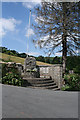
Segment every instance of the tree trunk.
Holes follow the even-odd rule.
[[[66,35],[64,34],[63,33],[62,38],[63,50],[62,58],[63,60],[63,78],[66,71],[66,63],[67,51],[67,46],[66,45],[67,43],[66,39]]]
[[[62,50],[63,54],[62,52],[63,65],[63,79],[66,71],[66,63],[67,49],[67,38],[66,25],[67,27],[66,22],[66,17],[67,19],[66,12],[67,12],[66,3],[64,1],[62,5],[63,5],[63,32],[62,39],[63,51]]]

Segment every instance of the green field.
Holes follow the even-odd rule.
[[[18,57],[9,55],[2,53],[0,53],[0,61],[8,62],[11,61],[9,62],[14,62],[24,64],[24,60],[26,59]],[[39,65],[52,65],[47,63],[42,62],[36,61],[36,64]]]

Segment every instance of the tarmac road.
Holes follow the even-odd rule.
[[[78,118],[78,92],[74,92],[60,91],[44,90],[40,89],[27,88],[12,86],[6,85],[2,85],[2,118]]]

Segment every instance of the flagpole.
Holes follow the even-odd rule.
[[[30,35],[29,37],[29,32],[28,30],[28,34],[27,45],[27,56],[28,58],[29,46],[29,41]],[[29,24],[28,28],[30,31],[30,21],[31,15],[31,11],[30,9],[29,20]]]

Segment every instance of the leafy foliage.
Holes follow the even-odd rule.
[[[68,74],[70,75],[65,75],[64,80],[65,78],[66,84],[70,85],[69,86],[69,89],[67,90],[76,90],[80,91],[80,75],[74,74]]]
[[[69,90],[70,88],[68,84],[64,85],[61,89],[63,91]]]
[[[2,64],[2,84],[8,84],[13,85],[22,86],[23,85],[23,81],[21,75],[19,73],[17,68],[15,68],[15,66],[9,68],[7,65],[8,64]]]
[[[67,65],[66,63],[67,70],[74,70],[74,72],[80,74],[80,56],[67,56]]]
[[[45,62],[45,60],[44,56],[39,56],[35,58],[37,59],[36,60],[38,61]]]
[[[2,84],[8,84],[13,85],[22,86],[22,80],[19,76],[18,74],[14,74],[13,72],[8,72],[10,73],[6,73],[6,74],[2,79]]]
[[[73,67],[74,72],[80,75],[80,65],[76,66],[74,69]]]

